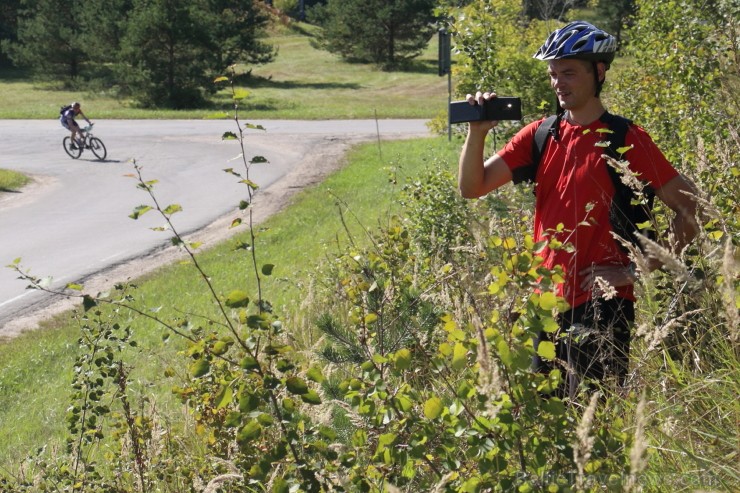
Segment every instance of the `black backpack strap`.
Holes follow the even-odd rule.
[[[636,234],[638,232],[648,237],[655,238],[654,231],[650,229],[641,231],[639,226],[645,223],[652,223],[652,210],[655,193],[651,186],[645,186],[639,194],[623,182],[619,171],[613,166],[607,163],[607,169],[615,189],[615,193],[610,211],[610,220],[614,233],[636,245],[641,246]],[[607,154],[618,160],[623,157],[616,151],[625,145],[626,135],[632,122],[626,118],[606,113],[599,119],[606,124],[612,132],[607,136],[610,144],[606,150]]]
[[[514,183],[530,182],[534,183],[541,157],[549,137],[554,136],[557,131],[557,127],[556,123],[560,123],[557,115],[552,115],[544,120],[537,128],[535,134],[532,147],[532,163],[528,165],[517,168],[512,171],[513,179]]]

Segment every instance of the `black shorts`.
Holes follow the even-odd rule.
[[[623,386],[628,370],[631,330],[635,319],[634,302],[619,298],[609,300],[599,299],[589,301],[558,316],[559,329],[556,334],[541,333],[536,341],[535,348],[541,340],[550,340],[556,344],[556,365],[565,371],[565,395],[574,396],[578,386],[582,380],[605,383],[609,381]],[[533,364],[535,371],[548,372],[553,368],[553,363],[544,361],[535,354]]]
[[[68,123],[66,119],[62,118],[61,123],[63,127],[69,130],[73,130],[79,131],[80,129],[78,123],[74,120],[71,121],[71,125],[69,124]]]

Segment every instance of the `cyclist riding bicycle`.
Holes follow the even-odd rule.
[[[74,118],[79,114],[91,125],[90,121],[81,110],[81,106],[79,102],[74,102],[67,107],[65,107],[61,113],[60,121],[63,126],[71,132],[71,143],[70,148],[75,150],[78,146],[82,147],[82,140],[77,138],[78,133],[81,137],[83,132]]]

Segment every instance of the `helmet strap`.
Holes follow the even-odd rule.
[[[596,90],[595,91],[595,95],[597,98],[601,96],[600,95],[603,85],[605,81],[605,75],[603,80],[599,78],[599,73],[598,64],[599,62],[593,61],[592,64],[594,76]]]

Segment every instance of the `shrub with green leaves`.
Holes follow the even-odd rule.
[[[511,0],[476,0],[461,8],[451,8],[446,11],[453,42],[453,48],[458,55],[452,71],[456,81],[455,93],[460,97],[478,90],[493,90],[503,96],[518,96],[522,98],[523,113],[528,116],[539,116],[542,112],[541,102],[552,102],[553,98],[546,72],[546,65],[532,57],[549,33],[548,24],[542,21],[524,19],[522,2]]]

